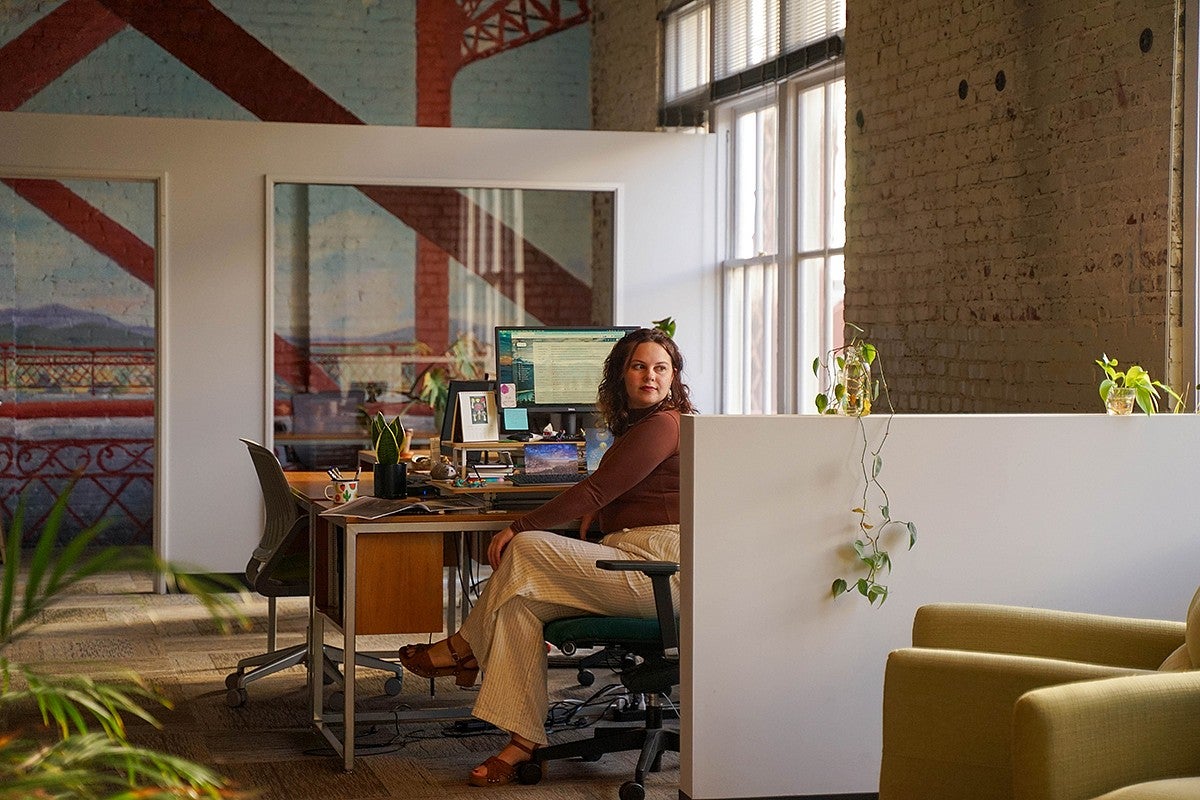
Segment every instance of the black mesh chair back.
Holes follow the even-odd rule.
[[[258,545],[254,550],[246,568],[246,577],[252,589],[266,596],[291,596],[307,594],[307,547],[296,541],[307,531],[307,520],[301,517],[278,459],[270,450],[250,440],[240,439],[248,448],[261,487],[265,508],[265,525]]]

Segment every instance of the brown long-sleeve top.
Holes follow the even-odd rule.
[[[546,529],[599,511],[600,528],[605,534],[626,528],[679,523],[679,461],[680,415],[678,411],[654,409],[647,412],[633,424],[608,450],[594,473],[512,524],[515,532]]]

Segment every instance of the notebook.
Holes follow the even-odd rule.
[[[563,475],[579,473],[579,448],[574,442],[532,442],[524,445],[524,472],[529,475]]]

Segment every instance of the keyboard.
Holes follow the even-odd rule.
[[[508,480],[514,485],[521,486],[555,484],[574,484],[587,477],[586,473],[536,473],[532,474],[516,473],[508,476]]]

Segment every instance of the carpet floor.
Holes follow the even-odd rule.
[[[135,741],[209,765],[262,800],[349,800],[385,798],[530,798],[616,798],[620,784],[632,778],[636,753],[614,754],[595,762],[556,762],[549,765],[547,776],[536,786],[468,787],[466,777],[472,768],[505,744],[500,732],[459,732],[446,722],[375,723],[358,727],[356,742],[360,754],[353,773],[346,773],[324,741],[307,723],[305,672],[300,668],[289,669],[250,685],[248,702],[240,708],[227,707],[224,679],[240,659],[265,650],[266,602],[257,598],[246,608],[254,627],[249,631],[224,635],[190,596],[153,594],[144,577],[116,574],[89,580],[43,616],[36,628],[9,648],[8,658],[43,671],[106,676],[135,671],[172,702],[172,707],[155,710],[161,728],[130,721],[130,735]],[[384,673],[360,669],[356,684],[358,710],[390,713],[434,707],[470,707],[475,692],[457,689],[449,678],[436,681],[436,695],[430,697],[430,682],[406,675],[400,695],[391,698],[383,694]],[[571,701],[587,701],[599,687],[616,681],[610,671],[598,670],[593,688],[578,687],[573,669],[552,669],[551,700],[564,715]],[[279,603],[279,646],[303,642],[308,599],[284,598]],[[678,755],[665,754],[662,771],[647,777],[646,796],[651,800],[677,798]],[[427,638],[374,636],[359,638],[359,650],[393,651],[401,644]],[[592,728],[565,726],[551,734],[552,743],[592,735]],[[17,711],[4,721],[7,727],[39,724],[35,714]],[[610,701],[603,699],[591,706],[593,717]]]

